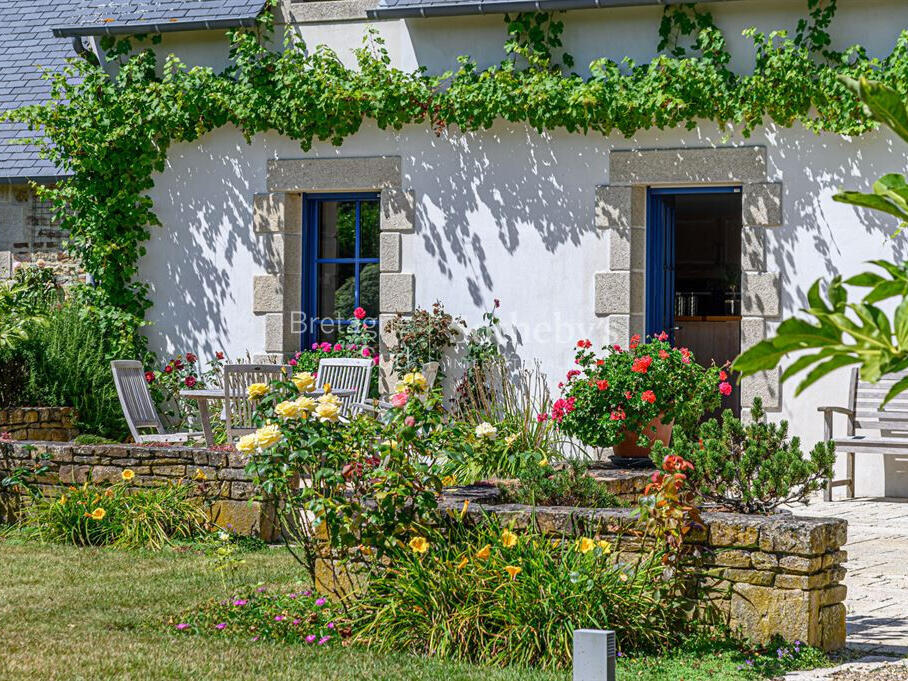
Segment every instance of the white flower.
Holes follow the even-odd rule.
[[[226,531],[223,531],[219,532],[218,537],[221,541],[228,541],[229,539],[229,535]]]
[[[474,432],[477,437],[484,437],[491,440],[495,438],[498,432],[496,427],[487,422],[483,422],[477,426]]]

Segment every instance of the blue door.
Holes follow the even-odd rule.
[[[646,275],[646,292],[645,325],[647,335],[654,336],[664,331],[670,335],[670,342],[675,343],[676,253],[676,224],[675,201],[678,196],[694,194],[724,194],[740,192],[739,187],[687,187],[683,188],[649,188],[647,200]]]
[[[312,194],[304,196],[303,225],[303,256],[302,279],[303,322],[301,336],[301,349],[309,348],[313,343],[337,341],[352,318],[355,309],[361,307],[366,311],[366,323],[377,327],[379,304],[379,242],[380,224],[379,195],[375,193],[348,193],[344,194]]]

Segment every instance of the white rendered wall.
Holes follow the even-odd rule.
[[[416,304],[427,308],[436,298],[475,325],[495,298],[501,299],[503,324],[513,351],[526,360],[538,359],[556,383],[572,364],[574,341],[581,336],[605,343],[607,320],[593,315],[593,273],[608,269],[607,238],[592,225],[596,186],[608,183],[608,153],[612,149],[741,144],[766,145],[770,179],[784,183],[784,226],[767,233],[767,270],[781,272],[785,317],[804,305],[807,288],[817,277],[855,274],[874,258],[905,259],[906,240],[891,238],[895,222],[831,201],[839,188],[867,188],[881,173],[906,170],[907,146],[882,131],[851,140],[833,135],[818,136],[801,128],[757,130],[748,140],[736,134],[726,140],[711,122],[694,131],[644,131],[630,139],[554,131],[540,135],[521,126],[500,123],[488,131],[464,134],[452,129],[437,137],[423,125],[385,132],[368,123],[339,148],[321,142],[304,154],[296,142],[274,135],[259,135],[248,146],[236,130],[224,127],[194,143],[173,146],[167,170],[157,177],[151,194],[164,228],[155,228],[140,274],[153,285],[150,336],[154,350],[209,353],[223,348],[231,356],[260,352],[264,337],[262,318],[252,315],[252,275],[264,272],[263,237],[251,233],[252,194],[265,191],[266,159],[390,154],[402,157],[403,186],[414,190],[417,203],[416,232],[403,238],[403,271],[416,273]],[[504,34],[501,16],[382,22],[381,27],[397,64],[407,69],[421,63],[434,72],[452,67],[465,44],[483,66],[501,59]],[[599,56],[647,60],[654,54],[660,9],[627,9],[566,13],[565,44],[580,66]],[[901,28],[908,25],[908,5],[892,0],[844,1],[834,27],[839,47],[861,41],[874,54],[888,54]],[[745,26],[793,28],[805,2],[732,2],[709,6],[733,43],[733,52],[742,64],[748,43],[738,37]],[[823,433],[818,404],[846,404],[847,372],[839,372],[793,400],[794,383],[784,384],[782,413],[809,448]],[[864,457],[857,466],[859,495],[908,494],[908,462],[890,459],[884,476],[882,457]],[[309,45],[327,41],[347,60],[363,34],[363,23],[297,27]],[[223,64],[224,55],[210,42],[207,53],[196,41],[184,51],[177,35],[164,44],[190,63]]]

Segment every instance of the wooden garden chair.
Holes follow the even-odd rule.
[[[142,362],[132,360],[113,360],[111,364],[114,382],[123,413],[131,434],[136,443],[183,443],[190,439],[200,438],[204,435],[199,432],[188,432],[166,433],[149,391]],[[149,429],[155,431],[149,434],[141,431]]]
[[[223,382],[225,394],[225,420],[228,442],[232,442],[240,436],[254,432],[256,429],[253,423],[254,403],[248,399],[248,387],[255,383],[263,383],[268,384],[273,381],[289,375],[285,366],[279,365],[232,364],[223,366]]]
[[[359,405],[365,403],[369,395],[371,374],[374,363],[371,358],[332,358],[320,360],[317,372],[316,383],[318,388],[322,388],[326,383],[330,385],[332,390],[353,390],[352,394],[339,398],[341,416],[346,418],[360,412]]]

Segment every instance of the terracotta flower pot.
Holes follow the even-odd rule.
[[[637,444],[641,433],[625,431],[623,440],[612,447],[613,453],[617,456],[632,458],[649,458],[652,446],[642,447]],[[651,443],[657,440],[668,446],[670,442],[673,428],[673,421],[664,424],[661,420],[664,415],[660,414],[657,418],[653,419],[643,430],[642,434],[648,438]]]

